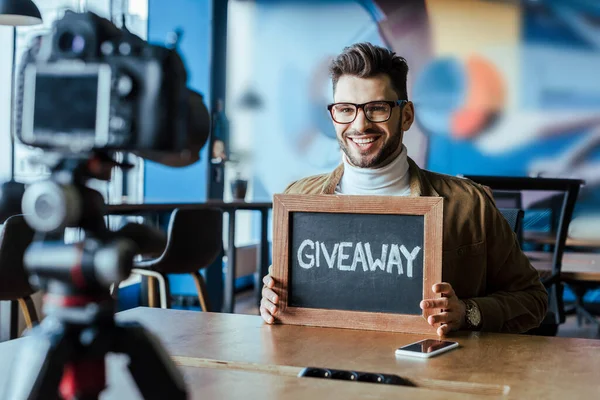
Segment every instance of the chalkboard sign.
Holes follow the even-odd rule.
[[[387,215],[383,221],[381,215],[367,214],[352,214],[304,213],[299,212],[292,215],[291,266],[288,285],[289,306],[360,311],[387,312],[418,315],[422,312],[418,303],[422,300],[424,216]]]
[[[431,290],[432,285],[441,281],[442,216],[443,198],[414,197],[307,195],[275,195],[274,200],[274,251],[273,276],[276,281],[275,291],[280,295],[280,312],[277,319],[283,323],[408,332],[431,333],[436,331],[426,321],[426,316],[418,305],[423,298],[439,298]]]

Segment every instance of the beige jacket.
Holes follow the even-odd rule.
[[[546,313],[548,305],[548,294],[540,280],[539,275],[519,246],[515,234],[495,205],[494,201],[483,187],[469,180],[435,173],[421,169],[409,158],[411,196],[432,196],[444,198],[443,239],[443,261],[442,280],[451,284],[460,299],[473,299],[481,310],[483,331],[522,333],[540,325]],[[290,194],[333,194],[343,174],[344,168],[343,163],[331,173],[308,177],[290,184],[284,192]]]

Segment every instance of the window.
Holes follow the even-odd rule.
[[[16,32],[16,67],[15,71],[19,71],[22,57],[33,39],[38,35],[48,33],[55,21],[63,17],[66,10],[81,11],[91,11],[103,17],[111,19],[118,26],[122,25],[123,16],[129,30],[143,39],[147,38],[147,0],[45,0],[36,2],[44,20],[43,25],[28,27],[17,27]],[[101,192],[108,203],[119,203],[125,201],[134,202],[143,201],[142,175],[143,167],[143,160],[129,154],[117,154],[117,159],[121,161],[126,160],[136,166],[125,174],[121,170],[114,171],[111,182],[93,182],[92,186]],[[15,148],[15,177],[17,181],[28,183],[39,180],[49,174],[47,168],[36,163],[35,159],[42,154],[42,150],[21,144],[17,141]],[[12,60],[12,29],[7,28],[0,31],[0,77],[10,76],[10,70],[12,66],[8,60]],[[9,177],[10,165],[10,156],[9,135],[3,135],[0,144],[0,161],[0,179],[4,180]],[[10,90],[0,90],[0,130],[6,131],[10,126],[10,94]],[[11,85],[3,85],[0,81],[0,87],[6,87]],[[17,79],[16,75],[11,79]]]

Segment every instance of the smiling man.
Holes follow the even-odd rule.
[[[334,102],[328,106],[343,155],[341,165],[331,173],[304,178],[288,186],[285,193],[298,194],[382,195],[389,196],[440,196],[444,198],[444,216],[442,281],[433,285],[433,292],[443,294],[441,299],[426,299],[420,302],[421,309],[433,309],[437,311],[427,319],[441,336],[458,329],[521,333],[539,326],[547,310],[548,295],[536,271],[520,248],[513,232],[483,187],[468,180],[421,170],[408,156],[403,141],[404,132],[410,128],[414,120],[414,106],[408,99],[406,87],[408,68],[406,60],[385,49],[366,42],[347,47],[332,63],[330,69],[333,84]],[[263,278],[264,285],[260,311],[266,323],[274,323],[277,317],[279,296],[274,291],[274,279],[269,275]]]

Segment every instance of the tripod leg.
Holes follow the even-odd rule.
[[[158,339],[139,324],[135,323],[117,323],[115,339],[115,352],[130,355],[129,369],[144,399],[187,399],[187,392],[185,383],[179,370],[163,348]]]
[[[30,333],[23,341],[22,349],[16,356],[8,388],[7,399],[58,399],[59,386],[63,373],[63,368],[70,356],[71,348],[65,340],[63,326],[48,320],[32,329]]]

